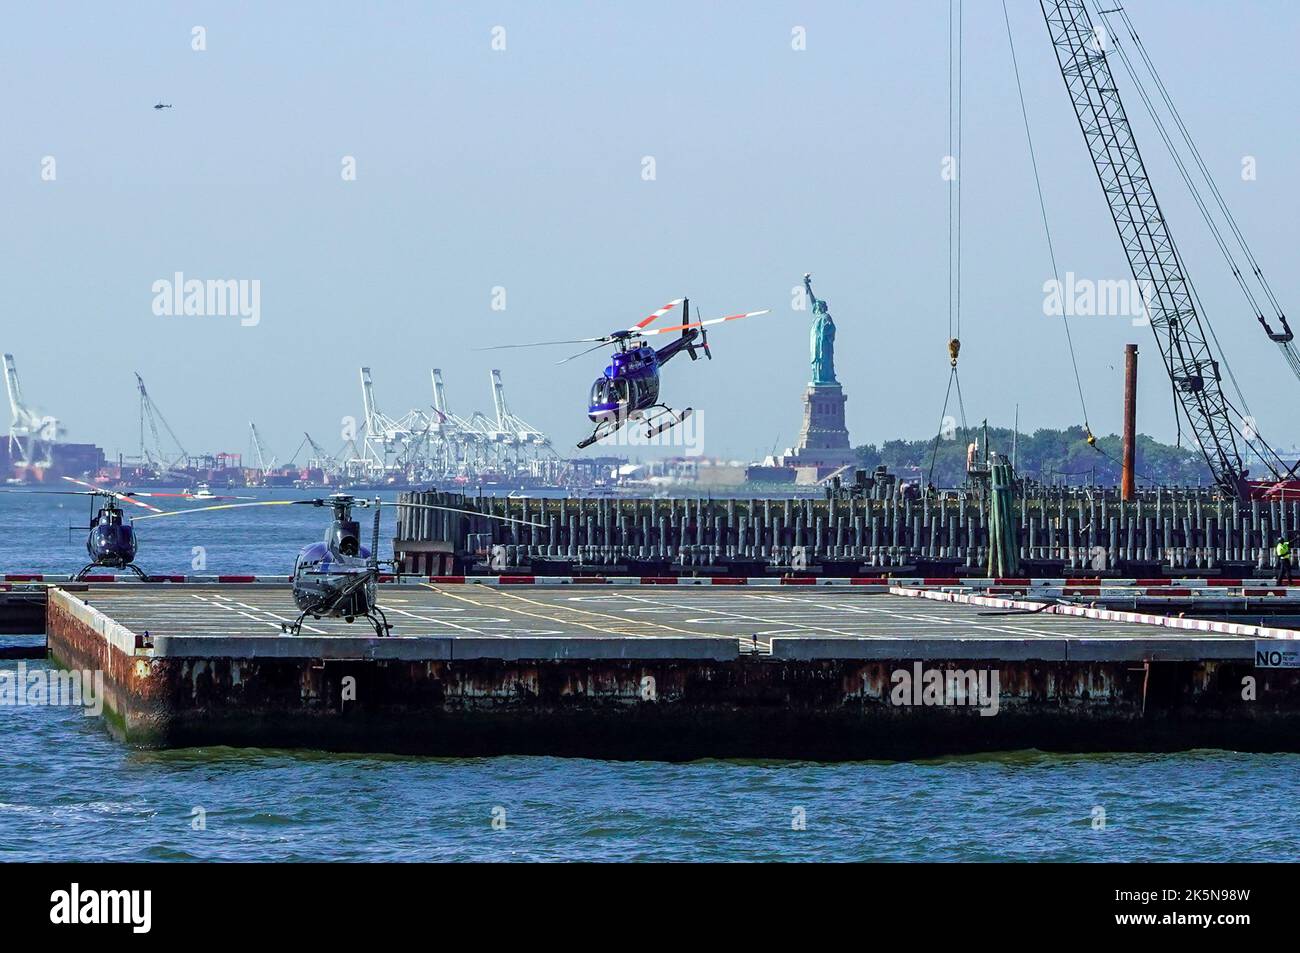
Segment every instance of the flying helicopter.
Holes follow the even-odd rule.
[[[679,353],[686,352],[694,362],[700,353],[712,360],[705,327],[768,313],[768,309],[691,322],[689,298],[683,297],[670,302],[631,327],[614,331],[600,337],[496,346],[476,349],[486,350],[585,343],[594,345],[556,363],[563,364],[610,344],[618,346],[601,377],[594,382],[589,395],[588,416],[595,425],[592,434],[577,444],[579,450],[611,435],[631,421],[643,421],[647,424],[646,438],[652,437],[681,423],[693,412],[689,407],[677,412],[659,400],[660,368]],[[681,305],[683,324],[650,329],[649,325]],[[680,337],[657,350],[641,338],[680,330]]]
[[[172,104],[164,104],[161,100],[152,107],[156,110],[168,109],[173,108]]]
[[[285,634],[299,635],[305,618],[341,618],[349,624],[361,616],[370,621],[379,637],[388,635],[392,628],[378,604],[378,580],[381,566],[392,562],[378,560],[381,507],[402,507],[441,510],[545,528],[545,524],[434,504],[395,503],[337,493],[326,498],[238,503],[159,512],[142,516],[136,520],[186,515],[200,512],[269,506],[302,505],[332,508],[332,518],[322,540],[302,548],[297,555],[292,576],[292,594],[299,613],[293,623],[283,622],[280,627]],[[361,546],[361,526],[352,516],[353,508],[374,508],[374,518],[370,547]]]

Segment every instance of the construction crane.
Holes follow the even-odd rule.
[[[10,453],[17,451],[18,462],[21,466],[43,468],[52,464],[53,447],[62,431],[56,418],[41,414],[24,402],[13,355],[7,353],[3,355],[5,378],[12,418],[8,436]]]
[[[328,473],[335,465],[334,458],[320,445],[313,439],[309,433],[304,432],[305,441],[314,455],[308,462],[308,466],[317,468]]]
[[[274,454],[268,456],[266,447],[254,423],[250,420],[249,424],[250,434],[250,441],[256,468],[264,474],[274,468],[276,464],[276,458]]]
[[[1275,479],[1283,479],[1284,465],[1225,396],[1218,357],[1211,348],[1194,289],[1184,273],[1182,261],[1142,160],[1107,58],[1105,34],[1095,28],[1084,0],[1040,0],[1060,70],[1134,277],[1147,300],[1147,311],[1176,398],[1219,487],[1229,495],[1243,499],[1250,494],[1239,441],[1248,448],[1253,442]]]
[[[1238,224],[1135,26],[1125,9],[1121,6],[1111,9],[1100,9],[1099,15],[1110,36],[1118,59],[1131,79],[1155,127],[1168,149],[1246,304],[1270,341],[1275,344],[1295,376],[1300,379],[1300,354],[1286,315],[1243,231]],[[1139,72],[1148,73],[1154,96],[1149,92]],[[1266,305],[1280,328],[1275,330],[1265,313]],[[1133,52],[1132,56],[1121,40],[1121,33],[1126,33]],[[1162,108],[1168,119],[1162,118]]]
[[[160,411],[153,402],[148,393],[144,382],[140,374],[135,372],[139,396],[140,436],[140,453],[141,461],[153,467],[161,474],[185,464],[189,455]],[[169,460],[163,450],[159,430],[159,422],[179,452],[178,456]],[[147,425],[152,444],[146,443],[146,425]]]

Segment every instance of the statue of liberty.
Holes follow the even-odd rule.
[[[812,376],[811,385],[826,385],[838,383],[834,370],[834,343],[836,328],[825,301],[817,298],[811,288],[811,273],[805,273],[804,280],[807,296],[813,307],[814,322],[811,329],[810,341]]]

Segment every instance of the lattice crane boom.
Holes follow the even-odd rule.
[[[1134,277],[1145,298],[1151,325],[1180,407],[1220,488],[1239,498],[1248,493],[1238,439],[1243,430],[1239,415],[1224,395],[1218,359],[1213,352],[1170,229],[1158,203],[1107,60],[1105,34],[1095,29],[1084,0],[1039,0],[1063,78]]]

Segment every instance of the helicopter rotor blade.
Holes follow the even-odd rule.
[[[602,344],[608,343],[614,339],[610,335],[578,339],[523,343],[516,343],[483,347],[472,348],[473,351],[486,351],[504,349],[521,348],[570,344],[598,342]]]
[[[275,501],[263,501],[248,503],[221,504],[212,506],[188,508],[179,510],[163,511],[148,515],[135,517],[133,521],[190,514],[211,511],[253,507],[310,504],[316,504],[315,500],[277,500]]]
[[[561,365],[592,352],[601,348],[608,342],[602,341],[589,348],[556,362],[556,366]]]
[[[93,484],[67,476],[62,476],[64,480],[80,486],[87,487],[99,494],[113,498],[122,502],[128,502],[156,513],[164,512],[159,508],[132,498],[134,494],[105,489],[97,487]]]
[[[519,519],[491,514],[465,509],[429,504],[423,504],[404,502],[380,502],[378,506],[406,507],[438,510],[463,514],[472,516],[481,517],[543,528],[548,528],[546,524],[533,521]]]
[[[242,500],[251,500],[255,497],[228,496],[224,495],[209,495],[197,496],[192,493],[165,493],[132,491],[131,495],[135,497],[164,498],[175,498],[184,500],[197,501]]]
[[[636,330],[644,328],[672,310],[682,303],[686,299],[682,298],[678,298],[670,302],[628,329],[629,330]]]
[[[106,492],[97,490],[93,491],[89,490],[53,490],[18,488],[2,488],[0,492],[7,493],[28,494],[61,495],[104,496],[111,495]]]
[[[652,335],[712,325],[734,320],[771,313],[769,308],[759,311],[735,314],[708,320],[648,330],[639,332],[640,335]]]

